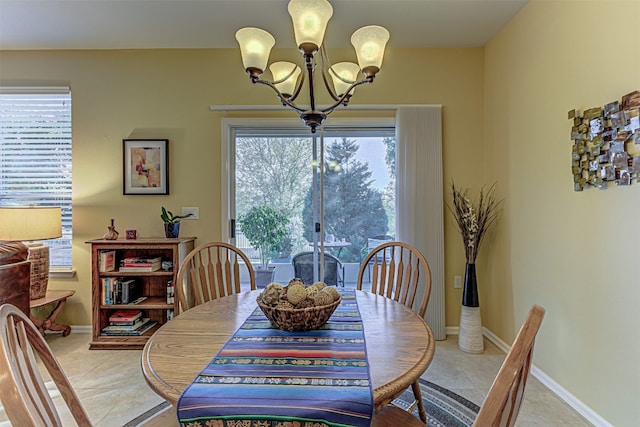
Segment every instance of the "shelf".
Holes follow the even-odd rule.
[[[143,301],[136,304],[101,304],[99,309],[137,309],[141,310],[150,309],[173,309],[175,304],[170,304],[166,302],[166,298],[160,297],[148,297]]]
[[[144,275],[145,276],[165,276],[170,277],[174,276],[174,271],[168,271],[159,270],[151,272],[123,272],[117,271],[103,272],[99,272],[100,277],[136,277]]]
[[[176,280],[177,268],[185,257],[195,246],[195,237],[168,239],[161,238],[126,240],[109,240],[99,239],[86,242],[91,245],[92,275],[92,339],[89,349],[142,349],[149,337],[172,317],[177,307],[177,303],[166,303],[167,282]],[[143,316],[157,322],[155,326],[140,336],[126,336],[102,335],[101,330],[109,324],[109,317],[115,310],[134,309],[143,311]],[[117,270],[106,272],[98,272],[100,255],[102,251],[115,251],[115,262],[117,266],[125,257],[161,257],[163,261],[171,261],[174,267],[172,271],[159,270],[148,272],[121,272]],[[137,296],[144,296],[148,298],[137,304],[112,304],[106,305],[102,303],[103,283],[105,278],[120,278],[135,279],[135,289]]]
[[[116,336],[100,335],[90,343],[89,349],[92,350],[96,349],[109,350],[142,350],[146,342],[161,325],[157,324],[152,328],[150,330],[139,336]]]

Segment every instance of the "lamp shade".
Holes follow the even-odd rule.
[[[291,96],[295,90],[296,84],[299,76],[301,72],[300,67],[292,63],[284,61],[278,61],[280,62],[275,62],[269,66],[269,68],[272,74],[274,82],[287,78],[282,82],[274,85],[284,96]]]
[[[291,0],[288,5],[288,11],[292,19],[294,30],[295,39],[298,46],[304,53],[311,53],[317,49],[322,43],[328,22],[333,13],[333,9],[330,3],[325,0]],[[315,47],[310,50],[309,45]]]
[[[19,241],[42,240],[62,237],[61,218],[61,207],[0,207],[0,240],[11,241]]]
[[[357,64],[350,62],[341,62],[333,65],[330,69],[333,82],[336,94],[339,96],[343,95],[349,88],[352,84],[356,82],[360,68]]]
[[[240,47],[242,59],[245,70],[258,69],[262,73],[266,68],[271,50],[275,44],[275,39],[271,34],[264,30],[253,27],[246,27],[237,31],[235,35]]]
[[[355,31],[351,38],[351,42],[355,49],[359,65],[363,73],[375,75],[381,66],[384,54],[385,48],[390,36],[389,32],[383,27],[374,25],[363,27]]]

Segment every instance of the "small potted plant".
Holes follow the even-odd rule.
[[[256,269],[256,285],[262,287],[267,285],[272,280],[275,267],[269,267],[270,255],[272,251],[279,248],[284,238],[288,236],[290,232],[289,227],[289,218],[283,213],[275,209],[268,206],[260,206],[251,208],[245,213],[239,216],[238,221],[238,225],[252,246],[258,250],[260,254],[260,264]]]
[[[171,211],[167,211],[164,206],[162,207],[161,218],[164,222],[165,236],[168,238],[179,238],[180,220],[189,217],[193,215],[191,213],[181,216],[174,215]]]

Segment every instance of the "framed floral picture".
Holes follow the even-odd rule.
[[[169,184],[168,139],[123,139],[123,194],[128,195],[165,195],[169,194]]]

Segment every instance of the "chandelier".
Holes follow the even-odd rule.
[[[297,64],[281,61],[272,63],[269,67],[273,80],[269,81],[261,78],[268,63],[270,52],[275,44],[275,38],[266,31],[256,27],[248,27],[238,30],[235,35],[240,47],[243,64],[252,82],[262,84],[272,88],[284,106],[297,111],[304,122],[314,133],[332,111],[341,105],[347,106],[356,87],[365,83],[371,83],[380,69],[386,44],[389,39],[389,32],[381,26],[365,26],[355,31],[350,40],[355,49],[358,63],[346,62],[330,64],[323,42],[326,26],[333,13],[333,8],[327,0],[291,0],[288,5],[288,11],[292,19],[296,43],[303,56],[305,74]],[[314,84],[314,76],[318,60],[325,88],[333,101],[331,105],[321,108],[316,105],[316,94]],[[300,107],[295,102],[304,84],[308,80],[309,107]],[[330,84],[328,75],[332,78],[333,86]]]

